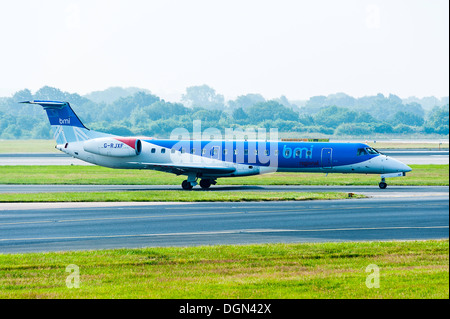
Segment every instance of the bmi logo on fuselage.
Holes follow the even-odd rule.
[[[292,148],[287,146],[288,145],[284,145],[282,153],[283,157],[287,159],[288,158],[302,158],[311,159],[312,155],[313,145],[311,145],[309,149],[305,147],[297,147],[293,149]]]

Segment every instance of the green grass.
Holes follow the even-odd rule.
[[[0,166],[0,184],[91,184],[154,185],[179,185],[186,177],[150,170],[134,170],[112,169],[96,166]],[[226,178],[218,179],[218,183],[224,185],[377,185],[380,179],[380,175],[348,174],[330,174],[326,176],[322,173],[274,173],[269,174],[244,177]],[[404,177],[386,179],[389,185],[449,185],[449,164],[443,165],[410,165],[413,170]]]
[[[53,140],[47,140],[37,139],[35,140],[0,140],[0,153],[59,153],[61,152],[55,149],[56,142]]]
[[[211,246],[168,248],[127,249],[49,253],[9,254],[0,254],[0,298],[165,298],[169,299],[182,298],[269,298],[281,299],[292,298],[350,298],[449,299],[449,244],[448,240],[426,241],[291,244],[274,244],[231,246]],[[67,288],[66,279],[70,273],[66,271],[66,267],[73,264],[79,267],[80,288]],[[366,284],[367,276],[373,274],[365,269],[370,265],[376,265],[380,270],[379,288],[368,288]]]
[[[139,191],[117,192],[83,192],[49,193],[23,194],[10,193],[0,194],[0,203],[5,202],[197,202],[206,201],[211,202],[218,201],[227,202],[250,201],[291,201],[314,200],[321,200],[342,199],[349,198],[349,194],[340,192],[307,193],[299,192],[253,192],[249,191],[243,192],[223,192],[201,191],[194,191],[188,192],[180,190],[181,191]],[[363,195],[353,194],[352,198],[363,198]]]

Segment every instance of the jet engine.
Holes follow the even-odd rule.
[[[108,137],[103,137],[89,140],[83,143],[83,149],[87,152],[99,155],[109,156],[116,157],[128,157],[135,156],[140,154],[142,149],[142,144],[141,140],[136,138]]]

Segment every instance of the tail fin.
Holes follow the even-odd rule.
[[[42,106],[46,111],[52,128],[54,133],[54,137],[58,145],[73,142],[82,141],[98,137],[109,136],[109,134],[99,133],[101,132],[92,131],[85,127],[73,110],[68,102],[53,101],[37,100],[32,101],[25,101],[19,103],[37,104]]]

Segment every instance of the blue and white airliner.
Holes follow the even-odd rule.
[[[199,183],[204,190],[215,184],[218,178],[255,175],[273,172],[348,173],[371,174],[381,174],[379,186],[382,190],[387,187],[386,178],[404,176],[413,169],[399,161],[383,154],[363,143],[343,143],[291,141],[241,140],[197,140],[193,139],[175,140],[163,140],[141,137],[123,137],[90,130],[84,126],[68,102],[35,100],[20,102],[40,105],[46,110],[57,144],[57,149],[74,157],[90,163],[111,168],[128,169],[148,169],[188,176],[182,183],[182,188],[188,191]]]

